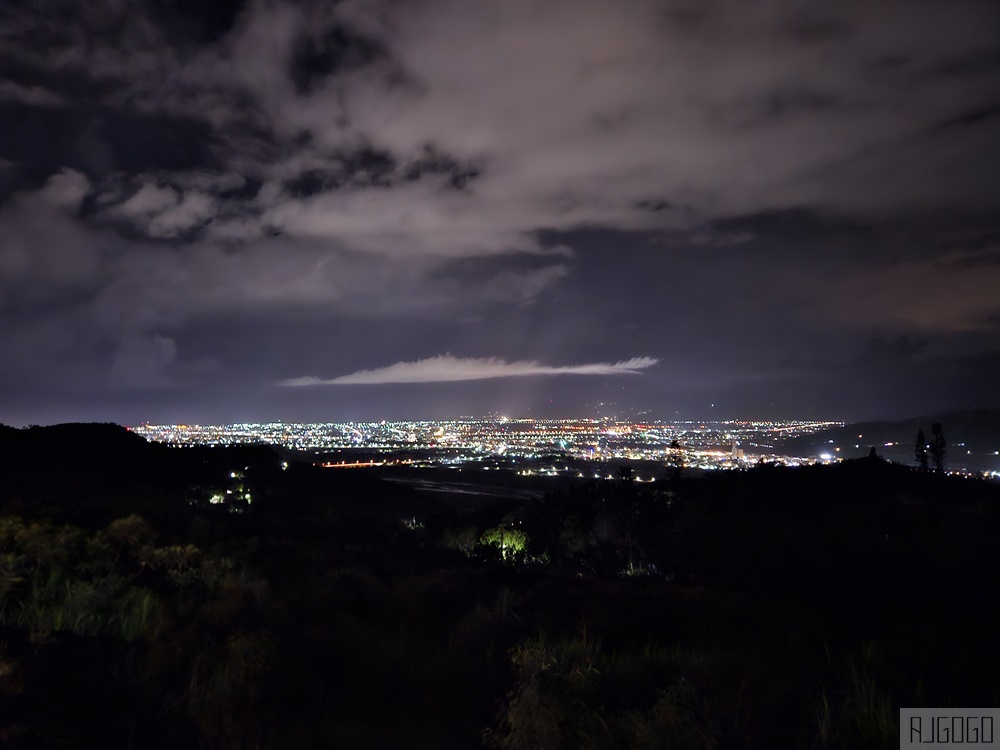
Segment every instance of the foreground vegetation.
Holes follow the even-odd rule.
[[[169,450],[108,426],[0,432],[0,734],[10,747],[263,748],[307,747],[390,748],[897,748],[899,706],[1000,705],[1000,682],[990,666],[1000,662],[992,615],[1000,564],[996,546],[1000,493],[993,484],[922,474],[873,459],[801,470],[762,467],[749,472],[636,484],[625,468],[616,481],[557,485],[545,500],[524,504],[498,502],[463,514],[358,472],[333,472],[291,463],[266,448]]]

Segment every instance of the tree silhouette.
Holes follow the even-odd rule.
[[[669,478],[674,482],[678,481],[681,476],[683,468],[683,462],[682,449],[678,440],[675,439],[670,442],[670,452],[668,460],[668,466],[670,467]]]
[[[934,423],[932,427],[932,436],[930,448],[930,452],[934,465],[935,472],[943,472],[946,453],[946,443],[940,423]]]
[[[916,438],[915,449],[915,460],[918,467],[923,471],[927,471],[928,467],[928,455],[926,438],[922,428],[919,428]]]
[[[635,480],[634,471],[632,467],[622,465],[618,467],[617,474],[618,478],[623,485],[629,485]]]

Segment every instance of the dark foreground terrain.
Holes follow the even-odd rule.
[[[919,472],[872,458],[798,470],[768,467],[695,479],[669,474],[654,484],[636,484],[625,469],[617,480],[568,484],[540,499],[503,500],[463,513],[398,482],[384,482],[359,470],[333,471],[291,462],[267,447],[169,449],[107,424],[14,430],[0,427],[0,744],[10,747],[249,748],[897,748],[899,706],[1000,706],[1000,657],[995,616],[1000,580],[1000,485]]]

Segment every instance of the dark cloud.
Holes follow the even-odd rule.
[[[142,5],[142,11],[149,14],[149,18],[160,30],[165,41],[175,47],[185,48],[197,45],[208,45],[217,42],[231,30],[241,13],[245,11],[248,4],[246,0],[214,0],[210,3],[199,0],[171,0],[167,2],[159,2],[155,0],[146,0]]]
[[[104,107],[53,107],[32,105],[24,101],[0,101],[0,157],[15,164],[25,175],[24,185],[35,186],[52,174],[67,168],[78,170],[95,179],[102,179],[119,172],[128,174],[150,170],[186,170],[218,168],[219,164],[211,150],[212,128],[207,122],[193,118],[125,111]]]
[[[322,28],[316,33],[305,33],[294,43],[290,58],[290,76],[298,94],[307,94],[321,86],[324,80],[332,76],[361,68],[385,57],[386,53],[380,44],[356,33],[344,25],[335,24],[327,28]]]
[[[839,3],[835,5],[639,0],[626,6],[606,0],[514,0],[480,3],[440,0],[153,2],[47,0],[0,7],[0,384],[0,420],[93,410],[92,419],[206,410],[238,417],[306,409],[306,396],[274,391],[273,383],[311,373],[350,373],[451,354],[464,361],[623,362],[640,353],[662,361],[640,377],[553,385],[526,378],[447,391],[365,391],[358,405],[329,394],[314,402],[331,411],[409,403],[483,411],[506,404],[526,409],[584,409],[600,403],[691,412],[715,402],[735,413],[829,409],[831,415],[950,406],[993,397],[984,367],[1000,352],[998,243],[1000,60],[995,51],[1000,8],[985,0]],[[919,372],[936,385],[930,390],[892,385]]]
[[[886,340],[878,337],[872,338],[857,360],[860,364],[878,367],[891,366],[912,362],[927,350],[927,340],[913,340],[908,336],[904,335],[892,340]]]

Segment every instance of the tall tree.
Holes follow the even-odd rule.
[[[623,485],[630,485],[635,479],[633,467],[623,465],[618,467],[617,474],[618,478]]]
[[[675,439],[671,441],[669,448],[668,465],[670,469],[669,474],[671,481],[676,482],[680,479],[683,468],[683,457],[682,448],[678,440]]]
[[[930,452],[934,465],[935,472],[943,472],[944,468],[946,452],[946,443],[940,423],[934,423],[932,427],[932,437],[930,447]]]
[[[915,460],[918,467],[923,471],[928,470],[928,454],[926,437],[921,427],[919,429],[916,437],[915,450]]]

